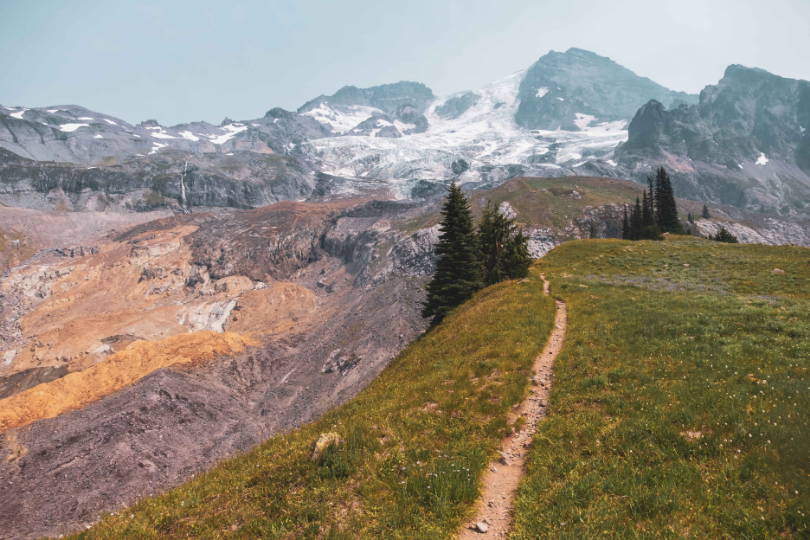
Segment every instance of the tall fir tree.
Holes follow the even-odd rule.
[[[710,217],[711,217],[708,209],[706,205],[704,204],[702,212],[702,215],[703,219],[710,219]]]
[[[481,265],[478,240],[472,218],[470,207],[461,189],[452,182],[441,212],[443,217],[440,228],[441,233],[435,252],[438,257],[434,274],[427,286],[427,298],[421,314],[426,318],[433,317],[434,324],[442,320],[450,311],[470,298],[482,287]]]
[[[648,194],[652,221],[656,223],[658,222],[657,213],[658,204],[657,201],[657,194],[654,185],[655,180],[652,175],[648,175]]]
[[[630,222],[630,240],[640,240],[643,227],[642,216],[642,207],[639,199],[637,196],[636,202],[631,215]]]
[[[677,205],[670,179],[664,168],[660,167],[657,172],[656,179],[656,194],[655,198],[658,206],[657,211],[657,223],[661,232],[667,232],[677,234],[683,234],[683,230],[678,217]]]
[[[622,226],[622,239],[627,240],[631,240],[630,224],[627,209],[626,203],[624,206],[624,210]]]
[[[639,239],[644,239],[657,240],[661,238],[660,231],[654,217],[655,215],[652,203],[652,198],[647,196],[646,190],[643,194],[642,207],[641,205],[642,227],[639,235]]]
[[[478,234],[483,270],[483,280],[487,286],[508,279],[514,279],[526,277],[531,260],[528,253],[528,239],[514,224],[514,219],[510,219],[499,212],[497,208],[488,203],[479,225]]]

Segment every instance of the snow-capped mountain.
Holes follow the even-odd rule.
[[[348,86],[309,101],[295,112],[272,108],[263,118],[234,121],[227,118],[218,126],[201,121],[168,127],[151,120],[135,125],[75,105],[30,109],[0,105],[0,147],[34,161],[66,162],[89,168],[119,166],[129,172],[160,170],[138,164],[143,160],[173,163],[172,172],[187,159],[230,184],[243,181],[227,158],[249,154],[273,154],[288,159],[278,171],[297,171],[271,179],[265,165],[259,183],[273,190],[249,197],[230,187],[213,196],[191,193],[198,200],[232,201],[237,206],[249,206],[290,196],[297,198],[383,190],[396,198],[422,197],[439,192],[452,179],[471,187],[496,184],[513,176],[598,176],[641,180],[661,163],[672,169],[677,194],[754,209],[769,205],[779,213],[802,214],[810,207],[810,181],[802,168],[807,161],[801,122],[806,82],[792,81],[770,99],[765,91],[774,84],[749,85],[730,76],[697,96],[669,90],[597,54],[572,48],[564,53],[550,52],[529,67],[479,89],[437,98],[425,84],[407,81],[367,88]],[[666,125],[689,124],[702,134],[681,151],[668,134],[655,139],[664,116]],[[737,161],[732,169],[716,163],[718,151],[704,151],[713,135],[722,137]],[[172,198],[179,190],[179,178],[170,180],[163,174],[152,182],[155,192]],[[721,105],[742,110],[761,102],[756,116],[725,121],[732,116],[712,112]],[[788,118],[790,130],[765,144],[766,136],[785,122],[762,122],[768,115]],[[690,121],[705,113],[714,127],[703,129],[708,120]],[[671,114],[658,111],[652,103],[672,108]],[[152,180],[140,174],[137,184],[143,187]],[[240,168],[256,161],[245,157]],[[759,149],[753,159],[749,149]]]
[[[346,178],[371,179],[394,190],[402,197],[408,197],[420,181],[437,182],[453,178],[461,182],[493,182],[521,174],[548,176],[576,173],[575,169],[590,159],[609,159],[614,148],[627,138],[626,121],[622,120],[595,124],[593,116],[582,114],[576,118],[579,131],[547,130],[529,130],[519,127],[514,120],[519,104],[519,88],[526,71],[521,71],[472,93],[464,93],[434,100],[426,109],[427,129],[423,132],[395,138],[385,137],[381,132],[357,133],[350,129],[335,137],[320,138],[302,143],[298,150],[325,173]],[[359,125],[384,114],[382,110],[354,105],[352,109],[332,107],[325,101],[318,108],[305,113],[317,118],[330,118],[333,125],[347,126],[355,122]],[[442,114],[450,103],[474,93],[471,105],[457,114]]]

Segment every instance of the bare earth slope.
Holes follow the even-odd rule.
[[[4,294],[22,297],[21,331],[2,368],[7,375],[60,369],[71,374],[0,399],[2,441],[0,537],[33,537],[70,530],[140,496],[171,487],[237,451],[243,451],[275,432],[297,426],[357,393],[426,325],[418,313],[423,293],[417,284],[432,265],[431,243],[393,229],[391,223],[410,215],[408,205],[345,202],[317,204],[287,203],[245,212],[183,216],[157,220],[100,241],[97,252],[83,257],[40,259],[34,266],[17,268],[3,281]],[[106,365],[106,381],[132,372],[131,358],[140,351],[150,358],[175,340],[196,339],[192,353],[170,355],[169,364],[139,363],[133,383],[114,393],[115,385],[71,386],[71,377],[80,379]],[[219,358],[199,353],[229,334],[248,347],[212,348]],[[38,407],[27,406],[22,394],[38,397]]]

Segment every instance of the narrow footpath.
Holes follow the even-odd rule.
[[[539,423],[545,415],[553,378],[553,363],[563,345],[567,326],[567,313],[565,303],[558,301],[554,328],[544,350],[534,362],[531,394],[509,420],[513,420],[519,416],[526,418],[526,424],[521,431],[505,439],[502,443],[499,460],[492,462],[483,477],[482,497],[477,504],[476,517],[463,528],[459,536],[460,540],[479,539],[483,537],[494,538],[505,537],[511,528],[511,511],[517,487],[524,473],[525,457]],[[544,294],[549,296],[549,283],[543,274]]]

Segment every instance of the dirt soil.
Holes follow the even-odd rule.
[[[482,494],[477,504],[475,518],[461,530],[459,540],[471,540],[482,537],[497,538],[505,538],[511,529],[513,500],[519,483],[524,473],[525,457],[530,446],[538,425],[545,415],[547,405],[553,379],[553,364],[563,345],[567,326],[567,315],[566,304],[557,300],[557,310],[554,329],[544,350],[536,359],[533,368],[534,374],[531,394],[513,413],[514,419],[521,416],[527,420],[523,429],[503,441],[499,461],[493,461],[482,479]],[[544,293],[548,295],[549,282],[544,279]]]
[[[11,273],[0,285],[6,300],[16,299],[20,342],[0,357],[10,358],[0,382],[9,396],[0,401],[4,415],[15,398],[31,413],[0,436],[0,538],[34,538],[77,531],[97,520],[101,512],[116,511],[141,497],[166,491],[233,454],[247,450],[268,437],[303,424],[357,394],[409,343],[426,328],[418,310],[424,298],[423,279],[430,270],[430,247],[401,236],[390,223],[412,218],[409,208],[385,204],[367,208],[351,201],[325,204],[286,203],[249,211],[164,218],[107,236],[94,252],[72,257],[49,255]],[[174,341],[203,340],[189,351],[160,356],[154,352]],[[337,350],[356,361],[327,370],[328,360]],[[64,399],[82,408],[55,411],[56,416],[44,418],[36,411],[53,410]],[[207,346],[230,335],[234,346],[215,348]],[[389,256],[394,251],[409,264],[406,270]]]

